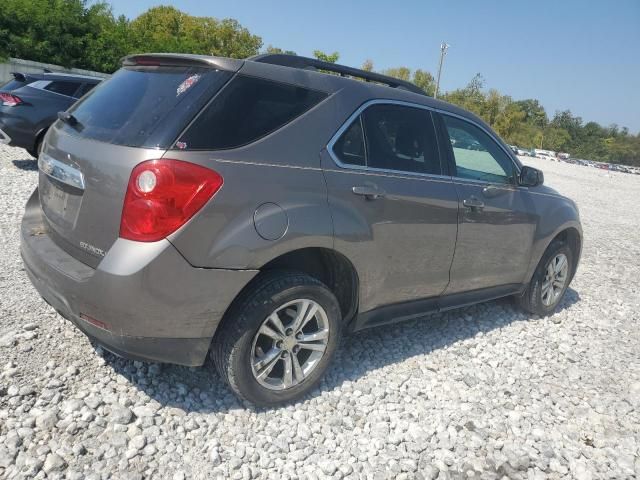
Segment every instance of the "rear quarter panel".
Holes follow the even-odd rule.
[[[328,207],[326,183],[320,165],[320,153],[344,119],[358,106],[359,98],[345,108],[344,101],[336,101],[339,93],[331,96],[284,127],[247,146],[228,150],[204,151],[168,150],[164,157],[192,162],[214,169],[224,177],[224,185],[199,213],[180,229],[168,238],[191,264],[200,267],[239,269],[259,268],[280,255],[295,250],[308,247],[334,248],[331,212]],[[279,239],[267,240],[257,233],[254,220],[256,209],[267,202],[278,205],[286,214],[286,229]],[[266,218],[266,222],[279,223],[279,218]]]

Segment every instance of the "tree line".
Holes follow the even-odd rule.
[[[234,20],[192,16],[170,6],[152,7],[134,19],[114,15],[108,3],[83,0],[3,0],[0,10],[0,58],[14,57],[109,73],[119,69],[121,58],[127,54],[147,52],[170,52],[204,54],[238,58],[245,58],[262,52],[296,54],[292,51],[269,45],[264,50],[262,39]],[[551,117],[537,99],[516,100],[493,89],[486,89],[483,77],[478,73],[465,87],[441,94],[440,98],[476,113],[494,128],[507,142],[525,148],[539,148],[569,152],[574,157],[640,166],[640,133],[633,135],[626,128],[615,125],[603,126],[595,122],[585,122],[568,110],[557,112]],[[429,71],[401,66],[380,71],[384,74],[412,82],[432,96],[435,90],[435,79]],[[339,52],[327,53],[316,50],[314,56],[327,62],[338,62]],[[360,68],[374,72],[374,63],[367,59]]]

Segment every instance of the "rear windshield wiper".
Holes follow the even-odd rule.
[[[74,115],[70,113],[65,111],[62,111],[57,113],[58,119],[59,119],[65,123],[73,127],[78,127],[79,123],[77,119]]]

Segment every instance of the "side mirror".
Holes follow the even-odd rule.
[[[519,180],[519,185],[524,186],[530,187],[534,187],[543,184],[544,180],[544,175],[542,171],[532,167],[527,166],[523,166],[520,173]]]

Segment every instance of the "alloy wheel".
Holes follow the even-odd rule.
[[[542,284],[541,291],[542,303],[548,307],[557,303],[564,290],[568,279],[569,265],[567,257],[564,253],[560,253],[553,257],[547,266],[544,279]]]
[[[324,355],[329,339],[329,321],[325,311],[321,305],[311,299],[297,299],[281,306],[267,317],[263,322],[254,337],[251,352],[251,366],[254,377],[261,386],[273,390],[283,390],[294,387],[304,381],[315,369]]]

